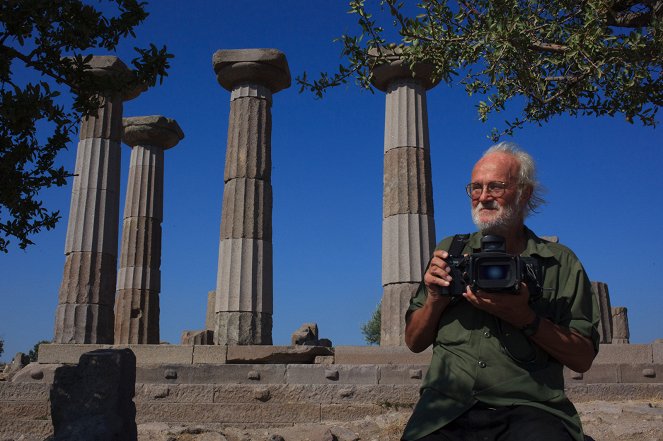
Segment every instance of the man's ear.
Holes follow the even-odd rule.
[[[524,204],[530,201],[533,191],[533,187],[530,185],[526,185],[522,190],[520,198],[520,202]]]

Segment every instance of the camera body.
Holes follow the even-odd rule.
[[[537,258],[516,256],[506,253],[505,241],[502,236],[492,235],[486,235],[481,240],[481,252],[466,256],[450,256],[445,260],[449,266],[452,279],[450,286],[443,288],[442,294],[453,297],[462,296],[469,284],[473,292],[480,290],[488,292],[507,293],[514,294],[518,292],[521,282],[527,283],[531,296],[539,296],[541,290],[538,282],[541,278],[541,268]]]

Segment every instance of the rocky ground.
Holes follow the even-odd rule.
[[[162,424],[143,424],[138,426],[138,441],[393,441],[399,440],[402,428],[409,416],[409,411],[396,411],[377,417],[368,417],[351,422],[341,423],[311,424],[272,428],[248,429],[239,427],[227,428],[214,428],[207,426],[192,426],[186,427]],[[594,441],[663,441],[663,401],[597,402],[580,403],[577,405],[587,436]]]

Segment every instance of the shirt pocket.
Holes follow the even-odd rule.
[[[480,324],[480,319],[476,317],[476,310],[463,300],[458,303],[450,306],[443,312],[439,322],[436,343],[447,346],[464,344],[468,342],[470,338],[472,329],[478,324]]]

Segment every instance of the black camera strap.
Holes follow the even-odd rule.
[[[470,234],[458,234],[454,235],[448,251],[449,255],[456,257],[462,257],[462,252],[470,238]]]

